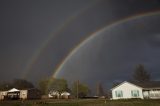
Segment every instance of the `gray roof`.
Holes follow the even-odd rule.
[[[147,82],[129,82],[140,87],[148,89],[146,88],[160,88],[160,81],[151,81]]]

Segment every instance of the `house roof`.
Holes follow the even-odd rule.
[[[111,89],[112,90],[120,86],[125,83],[128,83],[132,85],[136,86],[140,88],[142,88],[142,87],[137,85],[133,83],[127,82],[129,81],[125,81],[121,83]]]
[[[61,95],[65,95],[69,96],[71,94],[68,92],[62,92]]]
[[[156,89],[160,89],[160,81],[156,81],[142,82],[144,83],[140,82],[130,81],[131,82],[125,81],[121,83],[111,89],[112,90],[120,86],[125,83],[129,83],[135,86],[139,87],[143,89],[154,89],[152,88]]]
[[[130,82],[145,89],[154,88],[159,88],[160,90],[160,81],[150,81],[148,82],[142,82],[144,83],[140,82]]]
[[[15,89],[17,88],[13,88],[8,91],[9,92],[19,92],[21,90]]]

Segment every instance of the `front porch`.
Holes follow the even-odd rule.
[[[160,89],[145,89],[141,92],[143,92],[143,95],[144,99],[160,99]]]

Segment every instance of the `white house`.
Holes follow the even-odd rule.
[[[7,95],[7,91],[0,91],[0,100],[4,100]]]
[[[7,94],[6,98],[9,99],[21,99],[19,98],[20,92],[21,91],[15,88],[13,88],[7,91]]]
[[[57,91],[53,91],[55,90],[51,91],[50,91],[48,95],[49,98],[59,99],[60,97],[60,93]]]
[[[49,98],[60,99],[58,98],[65,99],[69,99],[70,95],[70,93],[65,91],[60,93],[61,92],[56,91],[52,90],[54,91],[50,91],[48,95]]]
[[[66,92],[62,92],[61,94],[61,98],[64,99],[69,99],[69,98],[71,94],[70,93],[65,91]]]
[[[160,83],[159,81],[155,81],[144,83],[136,83],[138,82],[134,83],[136,82],[133,83],[125,81],[123,82],[111,89],[112,91],[112,99],[130,99],[134,98],[147,99],[160,99]]]
[[[13,88],[7,91],[0,91],[0,100],[11,99],[39,99],[41,96],[41,94],[39,90],[35,88],[25,89],[21,90],[15,89],[17,88]]]

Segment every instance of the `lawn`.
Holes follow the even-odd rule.
[[[0,106],[160,106],[160,100],[121,100],[113,101],[101,99],[82,99],[78,100],[32,100],[21,102],[23,101],[2,101],[0,102]]]

